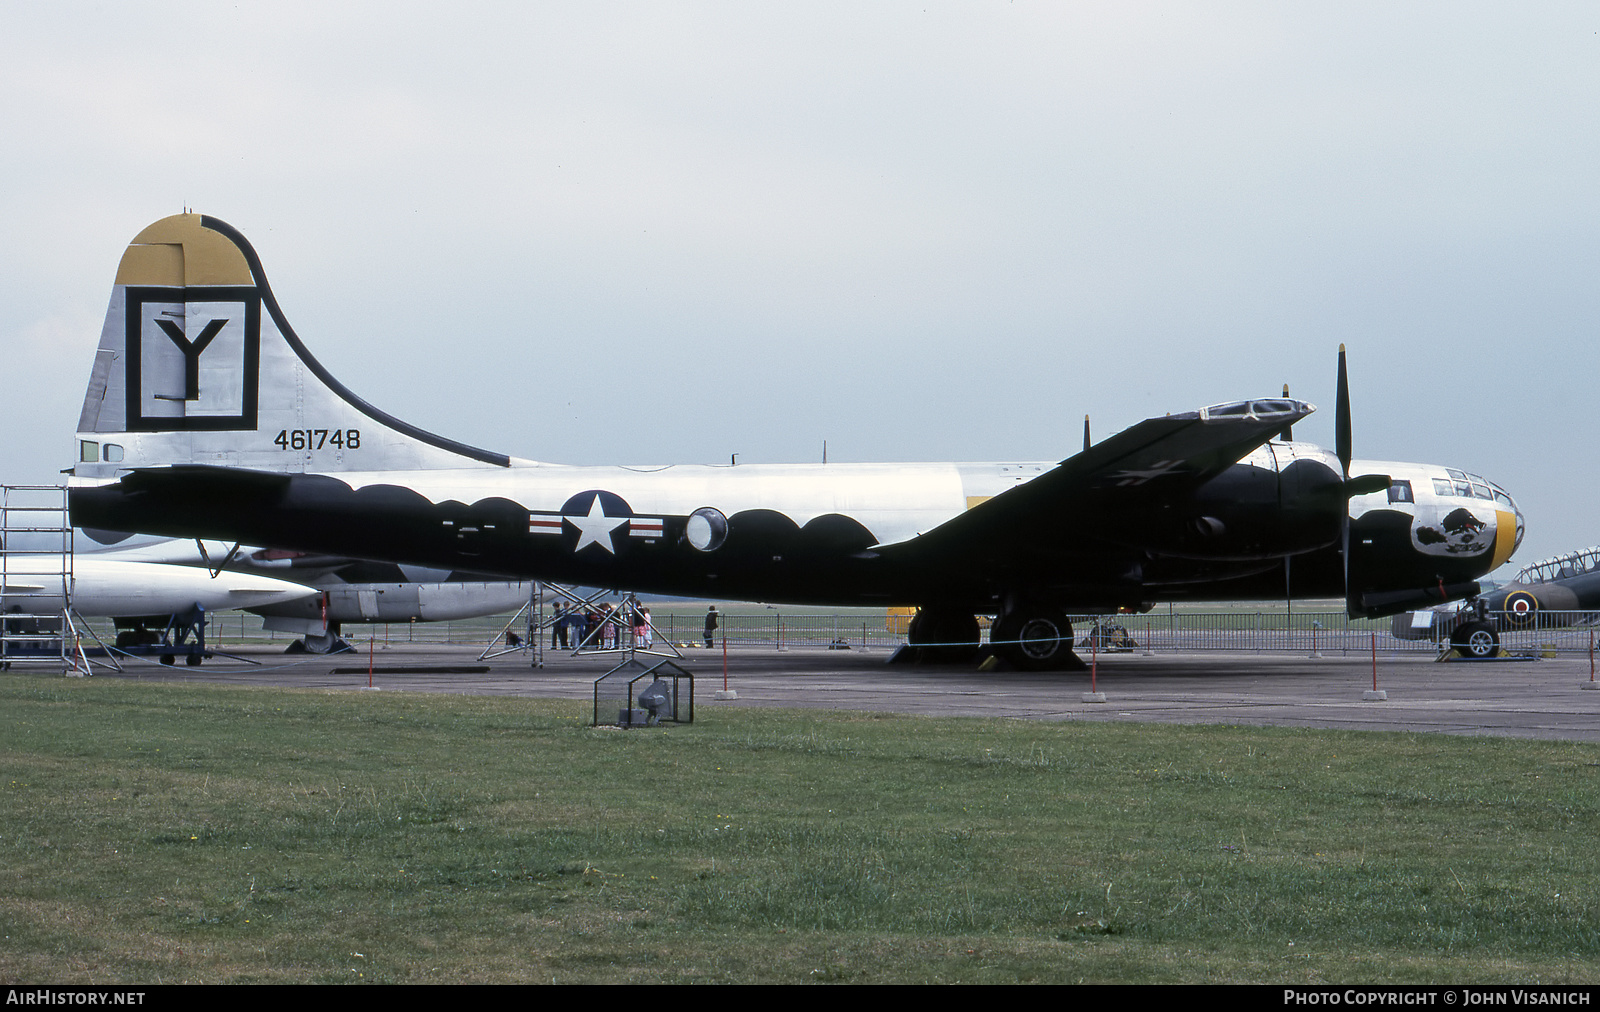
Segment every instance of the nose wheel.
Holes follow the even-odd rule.
[[[1483,621],[1470,621],[1459,626],[1451,633],[1451,644],[1463,658],[1476,660],[1489,659],[1499,655],[1499,637],[1493,626]]]

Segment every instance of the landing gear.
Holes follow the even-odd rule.
[[[1494,624],[1488,621],[1488,604],[1483,598],[1477,597],[1468,602],[1469,612],[1450,633],[1450,644],[1463,659],[1482,660],[1499,656],[1499,639]]]
[[[1083,667],[1082,662],[1072,652],[1072,627],[1063,613],[1050,608],[1025,608],[1000,615],[991,626],[991,642],[999,655],[1018,669],[1032,671],[1073,669]]]
[[[1491,624],[1483,621],[1471,621],[1458,626],[1451,634],[1451,644],[1464,659],[1487,659],[1499,656],[1499,636]]]
[[[156,656],[162,665],[172,666],[181,655],[186,666],[199,666],[205,658],[212,656],[205,646],[205,629],[206,617],[203,609],[197,605],[188,612],[164,617],[152,617],[129,619],[126,626],[119,624],[115,644],[119,651],[134,656]],[[155,626],[159,622],[164,622],[163,626]]]
[[[1087,667],[1072,651],[1072,627],[1065,615],[1057,609],[1045,606],[1015,607],[996,618],[990,626],[990,649],[1013,668],[1026,671],[1081,670]],[[979,657],[980,627],[977,619],[969,610],[947,607],[923,607],[913,618],[907,632],[907,645],[896,653],[890,663],[958,663],[974,661]]]
[[[976,658],[980,635],[979,623],[971,612],[934,608],[923,608],[914,616],[908,629],[908,645],[916,649],[918,661],[937,663],[957,663]]]

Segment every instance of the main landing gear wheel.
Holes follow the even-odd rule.
[[[1498,656],[1499,648],[1498,634],[1488,622],[1467,622],[1451,633],[1451,644],[1464,659],[1488,659]]]
[[[1060,611],[1040,610],[999,616],[991,627],[991,642],[1002,657],[1016,668],[1029,671],[1059,670],[1079,667],[1083,664],[1071,651],[1073,635],[1070,623]]]
[[[955,663],[970,660],[975,656],[980,639],[980,630],[976,616],[969,612],[925,608],[918,611],[910,623],[907,633],[908,645],[918,648],[918,660],[936,663]]]

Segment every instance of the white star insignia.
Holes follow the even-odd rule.
[[[580,536],[573,552],[580,551],[589,544],[598,544],[611,554],[616,555],[613,539],[613,532],[628,521],[628,517],[610,517],[605,514],[597,493],[592,500],[590,510],[586,516],[565,515],[563,519],[577,527]]]

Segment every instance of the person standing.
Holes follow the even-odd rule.
[[[719,618],[716,608],[713,604],[708,610],[704,624],[704,639],[706,648],[712,648],[714,639],[714,635],[719,626]]]

